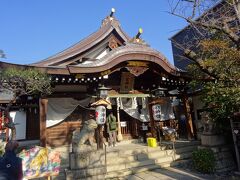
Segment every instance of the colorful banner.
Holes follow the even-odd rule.
[[[24,150],[20,152],[18,156],[23,159],[22,160],[22,164],[23,172],[24,179],[28,179],[42,177],[51,176],[55,176],[59,174],[60,170],[60,165],[61,161],[59,152],[53,151],[43,147],[37,146],[34,147],[28,150]]]

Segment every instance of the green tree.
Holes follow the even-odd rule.
[[[11,93],[13,97],[12,98],[9,103],[5,106],[0,106],[0,107],[5,113],[7,118],[10,120],[9,123],[4,124],[5,127],[11,129],[13,133],[11,139],[15,139],[16,134],[16,130],[15,126],[10,117],[9,113],[10,109],[13,104],[17,99],[21,99],[22,96],[27,95],[36,95],[43,96],[51,93],[51,82],[47,74],[41,72],[35,69],[31,68],[22,69],[22,68],[16,69],[18,68],[8,68],[0,70],[0,92],[7,92]]]
[[[240,31],[240,0],[224,0],[219,3],[218,1],[210,0],[172,0],[173,5],[170,13],[186,20],[194,32],[190,40],[183,42],[174,41],[175,46],[182,50],[184,59],[185,57],[192,62],[188,67],[188,72],[192,75],[194,80],[191,83],[192,87],[198,88],[202,87],[202,99],[205,104],[205,107],[209,109],[211,118],[216,122],[220,130],[226,127],[227,119],[240,110]],[[213,5],[216,5],[216,2],[218,2],[218,8],[209,8]]]

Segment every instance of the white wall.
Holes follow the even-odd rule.
[[[16,130],[16,139],[19,140],[26,139],[26,112],[22,111],[11,111],[10,114],[11,118],[12,116],[13,121],[16,125],[15,124]],[[9,135],[11,135],[11,130],[10,133]]]

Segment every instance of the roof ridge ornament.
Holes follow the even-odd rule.
[[[108,16],[113,17],[113,15],[115,12],[115,8],[112,8],[111,11],[110,15]]]
[[[139,27],[138,32],[133,38],[129,40],[129,43],[131,43],[143,45],[149,45],[140,37],[143,32],[143,30],[144,29],[140,28]]]
[[[115,26],[115,25],[120,26],[120,24],[118,20],[114,17],[114,13],[116,12],[115,8],[111,8],[111,12],[110,15],[109,15],[103,20],[102,21],[101,27],[107,25],[109,23],[110,23]]]

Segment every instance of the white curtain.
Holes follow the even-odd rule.
[[[129,115],[134,118],[139,120],[143,122],[148,122],[149,120],[149,114],[147,106],[146,107],[147,102],[147,98],[143,98],[141,99],[141,103],[144,105],[140,111],[142,112],[139,112],[138,108],[137,97],[132,97],[134,98],[120,98],[120,103],[123,110]]]
[[[137,104],[137,98],[135,97],[133,98],[120,98],[120,106],[126,113],[132,117],[137,119],[143,122],[147,122],[150,121],[149,116],[149,112],[147,104],[148,104],[147,98],[140,98]],[[168,97],[163,97],[164,104],[161,104],[161,121],[172,119],[176,118],[175,117],[173,111],[173,109],[170,98]],[[139,104],[143,105],[142,106],[139,113],[138,103]]]
[[[77,106],[81,106],[83,107],[87,106],[90,102],[91,98],[87,98],[79,101],[72,98],[49,98],[48,101],[47,115],[46,120],[47,118],[46,125],[48,127],[50,127],[55,125],[61,122],[73,112]]]
[[[175,117],[173,111],[172,103],[170,98],[168,97],[163,97],[162,100],[163,98],[164,102],[165,103],[161,104],[161,121],[172,119],[176,118]]]

